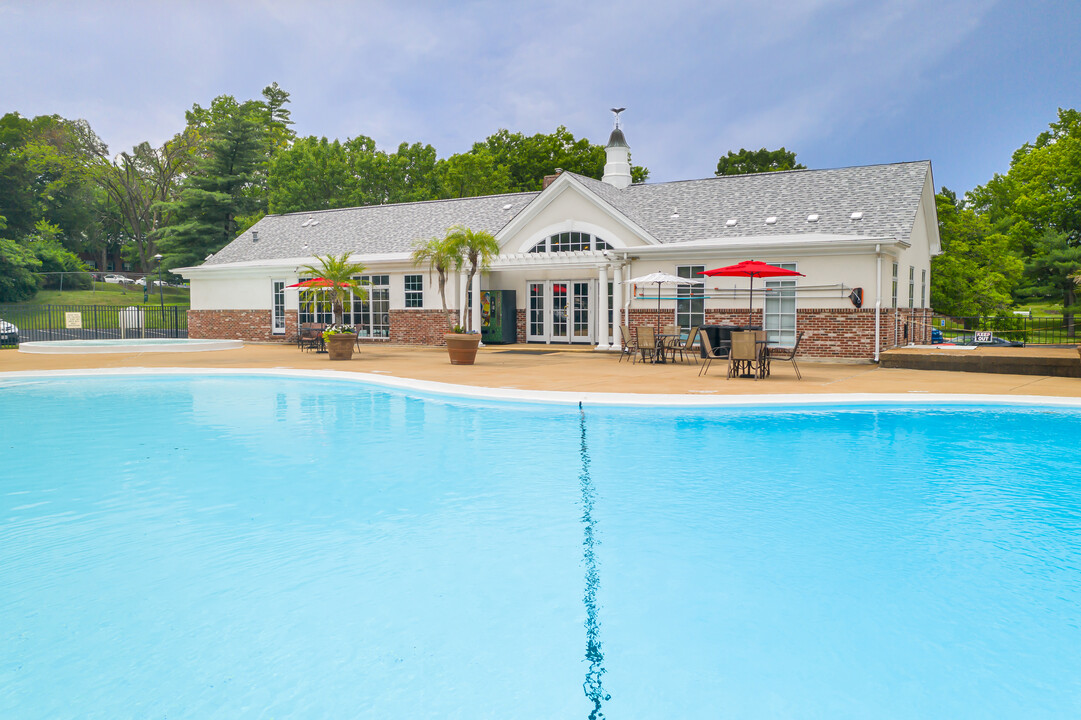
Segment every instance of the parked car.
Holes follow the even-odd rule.
[[[146,286],[146,282],[145,278],[139,278],[133,282],[136,284],[142,286]]]
[[[113,275],[106,275],[104,278],[104,282],[112,284],[131,284],[133,281],[129,278],[125,276],[112,274]]]
[[[0,319],[0,345],[17,345],[19,342],[19,329],[13,324]]]

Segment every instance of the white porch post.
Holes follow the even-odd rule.
[[[471,300],[471,326],[470,330],[474,332],[480,332],[482,320],[481,315],[481,272],[478,270],[473,279],[472,295]]]
[[[467,295],[467,273],[463,271],[459,273],[458,281],[459,299],[458,305],[459,311],[459,316],[458,325],[464,328],[466,323]]]
[[[598,268],[599,295],[597,304],[597,313],[596,331],[597,344],[595,350],[606,351],[611,349],[608,316],[608,267],[606,263]]]
[[[620,324],[627,324],[623,316],[623,295],[622,266],[617,262],[613,267],[613,292],[612,296],[613,306],[613,347],[620,348],[622,343],[617,326]]]

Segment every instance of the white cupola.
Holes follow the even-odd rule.
[[[625,188],[631,184],[632,180],[630,172],[630,150],[620,126],[619,114],[626,108],[611,108],[615,115],[615,125],[605,149],[606,159],[602,181],[620,189]]]

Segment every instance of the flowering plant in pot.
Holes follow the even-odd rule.
[[[302,266],[301,271],[317,276],[314,280],[308,282],[302,290],[300,297],[301,305],[309,307],[313,310],[331,310],[334,323],[323,330],[323,336],[330,360],[351,360],[357,335],[354,327],[344,323],[344,305],[351,295],[363,300],[367,300],[367,291],[356,277],[367,269],[363,264],[351,262],[348,253],[343,253],[340,258],[330,255],[317,259],[318,264]]]

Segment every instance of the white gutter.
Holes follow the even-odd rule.
[[[876,244],[876,292],[875,315],[874,354],[874,361],[879,363],[880,349],[880,322],[881,300],[881,285],[882,265],[881,246]]]

